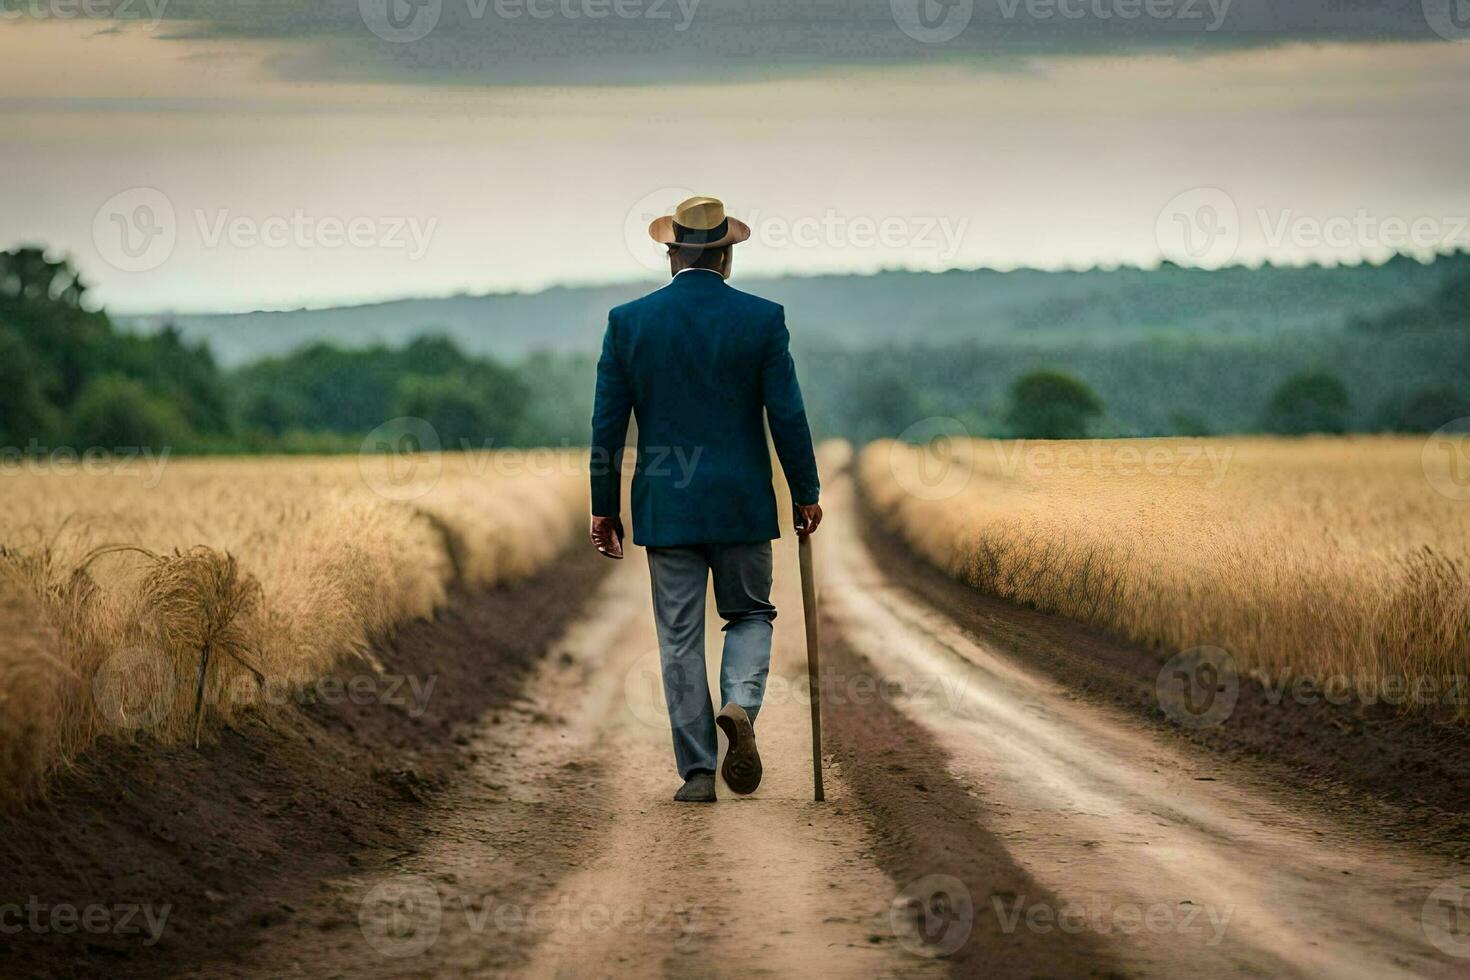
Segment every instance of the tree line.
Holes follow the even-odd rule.
[[[203,344],[191,344],[171,326],[147,335],[120,330],[88,300],[88,286],[77,269],[35,247],[0,253],[0,448],[167,446],[180,453],[357,452],[365,435],[392,418],[427,419],[446,448],[586,444],[595,370],[593,355],[534,355],[512,364],[468,354],[453,341],[429,332],[403,345],[346,349],[319,342],[227,372]],[[1276,348],[1253,337],[1232,346],[1200,338],[1190,343],[1018,348],[966,344],[898,349],[797,349],[798,364],[817,435],[864,440],[901,435],[921,419],[955,417],[975,436],[1077,439],[1084,436],[1377,431],[1427,431],[1470,414],[1470,274],[1458,272],[1424,303],[1394,309],[1376,318],[1355,318],[1333,335],[1285,338]]]

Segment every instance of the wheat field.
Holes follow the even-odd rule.
[[[213,725],[313,681],[349,654],[367,654],[373,639],[440,606],[455,579],[479,586],[530,576],[581,533],[586,506],[586,453],[545,450],[402,456],[94,461],[92,466],[7,466],[0,470],[5,505],[0,530],[0,799],[28,797],[55,770],[103,735],[177,742],[194,736],[196,681],[207,650],[205,717]]]
[[[1171,652],[1207,645],[1227,649],[1241,667],[1268,683],[1304,678],[1349,689],[1361,700],[1380,698],[1465,719],[1466,675],[1470,675],[1470,498],[1450,453],[1466,449],[1403,436],[1293,439],[1245,438],[1031,442],[940,440],[922,447],[890,442],[871,444],[856,463],[864,497],[883,523],[927,559],[974,588],[1095,625],[1122,637]]]

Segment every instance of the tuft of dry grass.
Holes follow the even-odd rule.
[[[0,526],[0,801],[29,797],[55,769],[103,736],[176,742],[196,737],[196,705],[210,723],[221,723],[311,683],[348,655],[367,654],[373,640],[441,606],[454,580],[483,587],[530,576],[580,535],[586,511],[586,460],[582,451],[440,453],[415,457],[351,457],[176,460],[158,470],[124,465],[60,470],[4,468],[0,475],[5,507]]]
[[[1431,481],[1425,470],[1434,463],[1421,438],[1354,437],[1293,439],[1243,438],[1053,442],[947,441],[919,447],[889,442],[870,444],[858,458],[858,478],[867,500],[883,522],[921,555],[967,584],[1013,601],[1094,624],[1126,638],[1172,651],[1204,645],[1225,647],[1243,668],[1272,684],[1303,677],[1346,686],[1366,700],[1390,693],[1398,703],[1466,718],[1463,700],[1470,692],[1470,502],[1444,493],[1444,474]],[[1404,697],[1392,684],[1424,684],[1422,697]]]

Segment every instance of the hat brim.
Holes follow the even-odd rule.
[[[649,235],[654,241],[662,245],[678,245],[682,247],[704,249],[723,247],[740,243],[750,239],[751,228],[738,218],[727,216],[728,228],[726,235],[720,239],[712,242],[696,244],[681,243],[676,240],[673,216],[664,216],[653,220],[648,229]]]

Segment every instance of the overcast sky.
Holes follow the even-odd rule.
[[[655,276],[660,258],[641,227],[688,192],[721,195],[757,232],[737,257],[737,272],[798,273],[987,265],[1060,267],[1128,262],[1347,261],[1470,245],[1470,18],[1454,19],[1447,0],[980,0],[326,0],[320,2],[0,0],[0,152],[11,178],[0,185],[0,246],[37,241],[73,256],[115,310],[243,310]]]

